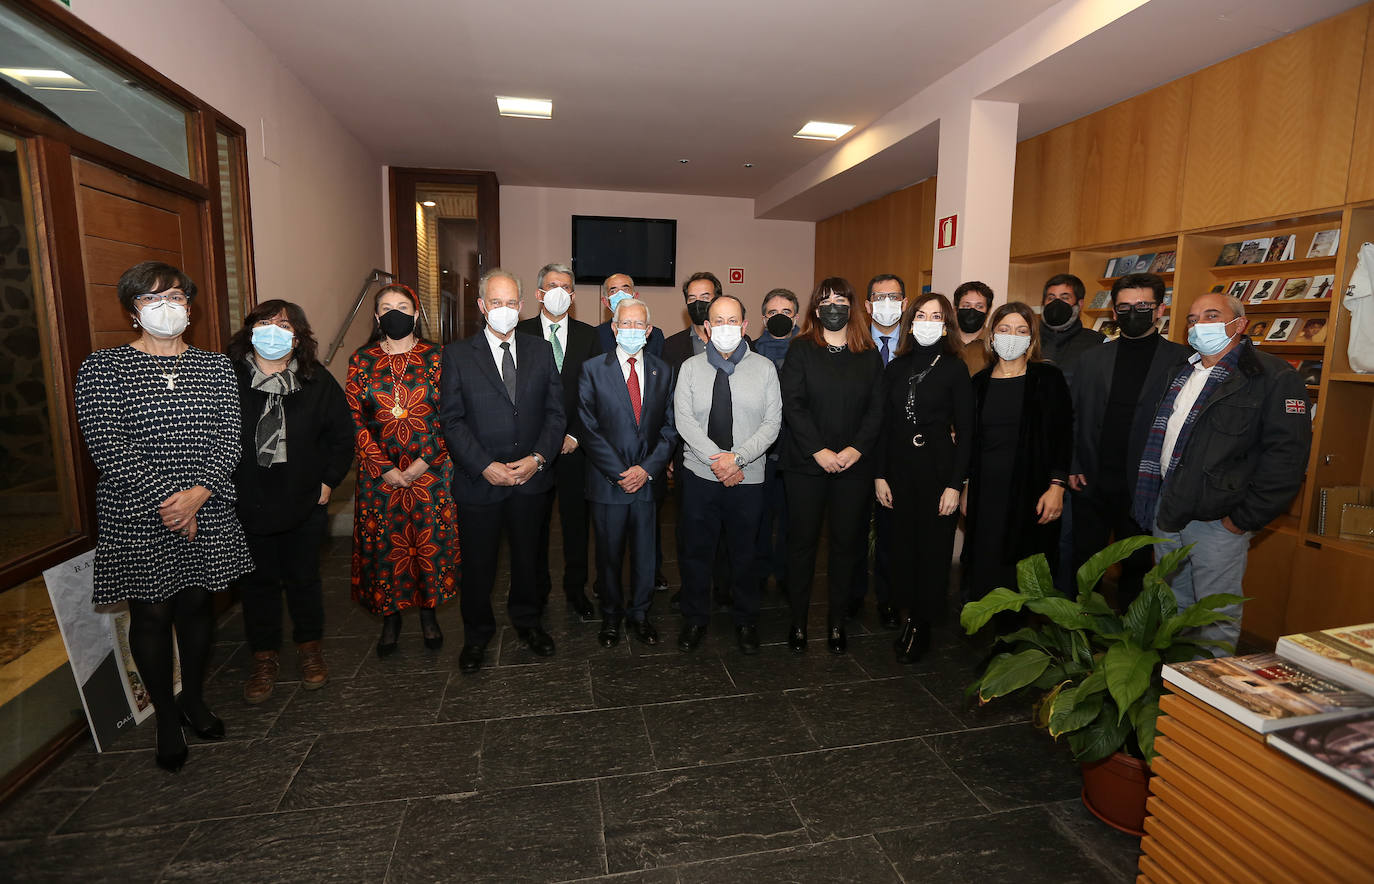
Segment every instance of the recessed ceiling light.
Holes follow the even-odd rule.
[[[432,200],[426,200],[421,203],[423,207],[431,208],[436,207],[437,203]]]
[[[56,91],[93,91],[81,81],[64,71],[53,69],[19,68],[0,68],[0,73],[32,88]]]
[[[551,119],[552,113],[552,101],[547,99],[525,98],[502,96],[497,95],[496,99],[499,113],[503,116],[538,119]]]
[[[844,136],[853,129],[854,125],[815,121],[810,121],[792,136],[800,139],[835,141]]]
[[[747,162],[743,164],[744,168],[753,168],[755,164]]]
[[[690,162],[689,159],[684,158],[677,161],[681,164],[686,164]]]

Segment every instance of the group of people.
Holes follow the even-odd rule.
[[[846,621],[861,609],[871,580],[880,621],[898,631],[892,652],[904,664],[921,659],[946,599],[960,514],[965,529],[959,595],[965,601],[1016,582],[1016,562],[1042,552],[1066,589],[1074,568],[1112,539],[1148,532],[1193,552],[1171,581],[1181,606],[1215,592],[1238,592],[1250,536],[1284,511],[1301,483],[1311,438],[1304,385],[1290,366],[1251,345],[1240,301],[1218,293],[1199,296],[1188,309],[1189,350],[1158,335],[1165,283],[1148,272],[1118,278],[1110,295],[1122,335],[1110,343],[1081,324],[1082,281],[1065,273],[1045,282],[1039,315],[1023,302],[1000,304],[983,282],[911,295],[896,274],[875,275],[862,294],[842,277],[821,279],[806,300],[774,288],[761,301],[762,326],[752,338],[746,304],[708,272],[693,273],[682,287],[689,325],[666,336],[627,274],[609,276],[599,295],[611,318],[596,327],[572,318],[576,279],[568,266],[551,262],[536,274],[537,316],[522,320],[523,282],[500,267],[485,272],[477,288],[483,331],[442,347],[425,338],[416,294],[398,283],[377,291],[371,339],[352,356],[343,388],[317,360],[316,340],[299,305],[274,299],[256,306],[221,356],[184,342],[196,285],[175,267],[147,261],[123,274],[117,293],[139,336],[131,345],[95,352],[83,363],[75,391],[79,423],[99,473],[95,603],[129,602],[131,648],[157,713],[157,764],[175,771],[188,757],[182,724],[206,739],[223,738],[224,725],[205,705],[201,690],[211,642],[211,593],[239,584],[253,665],[243,691],[248,703],[268,699],[278,674],[284,593],[304,688],[326,684],[319,554],[329,498],[357,457],[352,572],[352,598],[383,621],[376,651],[383,658],[398,649],[403,612],[415,609],[426,648],[444,643],[436,609],[458,596],[465,630],[459,670],[477,672],[498,626],[491,602],[499,573],[509,574],[507,613],[521,643],[537,656],[557,652],[541,620],[552,588],[551,523],[556,504],[562,533],[562,586],[571,611],[595,621],[588,579],[600,606],[599,644],[661,641],[650,612],[663,579],[662,506],[678,495],[679,650],[690,653],[703,642],[714,601],[728,603],[740,652],[757,653],[760,598],[771,580],[790,603],[789,648],[806,653],[817,548],[827,532],[826,644],[832,654],[847,652]],[[1153,553],[1144,549],[1124,564],[1116,602],[1123,610],[1139,592]],[[172,624],[183,670],[180,699],[172,694]],[[1229,623],[1207,637],[1235,640],[1239,626]],[[504,573],[497,559],[504,539],[510,558]]]

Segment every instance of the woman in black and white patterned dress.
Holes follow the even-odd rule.
[[[225,725],[204,705],[203,683],[212,643],[213,612],[209,593],[225,590],[231,580],[252,569],[252,559],[234,509],[235,492],[231,477],[240,456],[240,413],[235,377],[228,357],[194,348],[182,340],[196,292],[195,283],[177,268],[158,262],[144,262],[125,272],[117,284],[118,299],[142,334],[129,345],[98,351],[85,358],[77,377],[75,396],[79,427],[99,473],[96,491],[98,539],[95,558],[94,603],[101,606],[127,600],[130,613],[130,648],[157,715],[157,764],[171,771],[179,770],[188,756],[182,723],[204,739],[223,739]],[[173,695],[173,624],[180,655],[182,690],[179,702]]]

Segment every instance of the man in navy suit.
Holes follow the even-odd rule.
[[[666,470],[676,442],[672,399],[673,375],[667,364],[644,349],[652,327],[649,307],[637,298],[619,301],[613,320],[617,341],[614,351],[585,363],[579,382],[579,412],[583,435],[582,444],[589,461],[586,490],[595,526],[598,576],[601,584],[602,626],[598,638],[604,648],[619,643],[621,618],[628,614],[629,629],[643,644],[656,645],[659,637],[648,616],[653,590],[657,498],[664,494]],[[627,604],[621,586],[621,573],[627,541],[631,550],[631,593]]]
[[[562,584],[569,608],[586,619],[594,617],[594,610],[585,593],[588,571],[588,506],[585,494],[586,460],[580,444],[582,430],[577,415],[578,379],[585,361],[603,352],[594,327],[571,317],[571,308],[575,298],[574,279],[570,266],[552,263],[540,268],[537,279],[537,294],[540,304],[540,314],[521,321],[516,327],[517,334],[536,335],[548,342],[563,384],[564,408],[567,424],[559,456],[554,461],[555,490],[562,534],[564,563]],[[552,505],[540,523],[541,533],[537,547],[543,559],[536,567],[542,597],[546,598],[552,588],[548,556],[552,510]]]
[[[634,281],[628,274],[616,273],[606,278],[603,284],[601,302],[613,316],[617,305],[624,299],[638,299],[637,291]],[[596,327],[602,352],[610,353],[616,347],[615,334],[611,320],[607,320]],[[645,350],[657,357],[663,356],[664,336],[661,330],[654,328],[649,335]]]
[[[515,332],[522,300],[520,280],[507,271],[495,267],[480,277],[478,305],[487,322],[483,332],[444,347],[441,383],[441,417],[445,440],[455,464],[453,487],[463,564],[461,607],[466,640],[458,661],[462,673],[480,670],[485,648],[496,628],[490,597],[495,581],[498,551],[503,531],[509,543],[511,580],[507,611],[521,641],[540,657],[555,653],[553,639],[539,626],[543,605],[536,573],[538,531],[530,529],[544,516],[555,477],[549,466],[559,452],[566,432],[562,386],[549,343],[540,338]]]

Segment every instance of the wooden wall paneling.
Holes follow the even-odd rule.
[[[933,256],[934,214],[934,181],[932,177],[816,223],[814,281],[837,275],[848,280],[861,295],[865,293],[868,280],[879,273],[894,273],[902,277],[909,292],[919,291],[924,274],[929,271]]]
[[[1241,627],[1244,633],[1261,644],[1271,645],[1282,635],[1290,631],[1285,628],[1293,575],[1293,563],[1299,539],[1295,533],[1265,530],[1258,533],[1252,541],[1243,581],[1243,595],[1250,599],[1244,606]]]
[[[1374,571],[1374,552],[1366,548],[1327,541],[1318,548],[1310,543],[1298,545],[1293,564],[1293,585],[1285,620],[1287,634],[1353,624],[1374,622],[1374,594],[1370,594],[1370,578]]]
[[[1328,387],[1326,398],[1319,406],[1318,438],[1315,443],[1317,453],[1315,468],[1309,478],[1315,489],[1332,486],[1358,484],[1364,479],[1370,443],[1371,416],[1374,412],[1374,384],[1337,382]]]
[[[1364,59],[1358,97],[1358,109],[1353,137],[1346,199],[1349,203],[1374,200],[1374,14],[1371,14],[1369,23],[1366,28]]]
[[[1084,158],[1080,150],[1078,135],[1083,126],[1076,121],[1021,142],[1017,147],[1013,196],[1011,255],[1019,256],[1064,250],[1079,244],[1076,238],[1080,225],[1077,215],[1081,204]]]
[[[935,235],[936,211],[936,199],[938,176],[933,176],[921,183],[921,198],[919,216],[921,223],[918,229],[918,256],[919,270],[927,283],[933,267],[933,258]]]
[[[1192,229],[1248,219],[1314,210],[1344,203],[1369,11],[1367,4],[1192,74],[1193,81],[1182,214],[1184,228]]]

